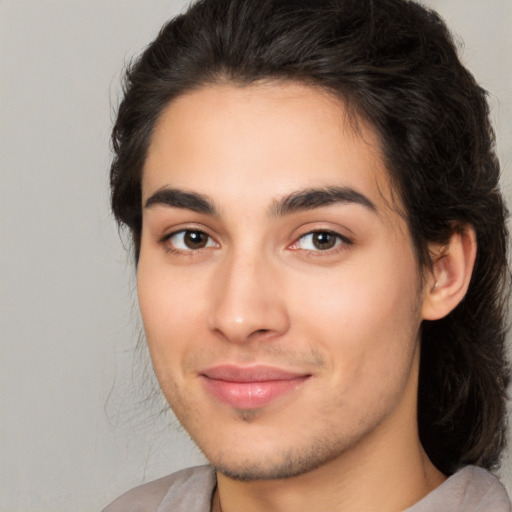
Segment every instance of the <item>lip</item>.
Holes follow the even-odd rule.
[[[205,389],[210,395],[224,403],[238,409],[253,409],[260,408],[270,403],[274,400],[295,390],[303,384],[312,375],[304,373],[298,373],[274,367],[259,365],[247,367],[232,365],[220,365],[205,370],[200,373]]]

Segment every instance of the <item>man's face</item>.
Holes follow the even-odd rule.
[[[203,88],[176,99],[161,116],[152,138],[143,175],[143,229],[138,274],[139,301],[152,360],[164,394],[181,423],[208,458],[222,473],[244,479],[277,478],[300,474],[328,463],[340,461],[351,453],[377,453],[386,446],[398,446],[415,431],[418,337],[423,293],[418,268],[405,221],[397,214],[375,134],[361,122],[356,133],[339,101],[316,89],[295,84],[277,83],[238,87],[224,84]]]

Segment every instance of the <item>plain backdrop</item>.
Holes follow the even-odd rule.
[[[119,78],[124,63],[151,40],[164,21],[184,8],[184,0],[0,0],[0,512],[97,511],[119,494],[132,486],[204,460],[169,414],[159,412],[165,408],[162,399],[153,396],[154,383],[144,348],[136,349],[140,328],[134,291],[133,268],[109,212],[108,199],[109,134],[119,93]],[[483,86],[492,92],[491,102],[504,174],[503,186],[510,203],[512,196],[512,0],[431,0],[425,3],[438,9],[465,44],[461,55]],[[509,448],[501,474],[510,493],[512,486]]]

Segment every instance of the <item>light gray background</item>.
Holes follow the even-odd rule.
[[[185,0],[0,0],[0,422],[0,512],[96,511],[127,488],[203,460],[169,416],[155,414],[163,405],[160,399],[142,402],[152,385],[145,352],[135,350],[139,327],[131,262],[122,247],[108,209],[107,179],[112,108],[117,104],[119,76],[124,61],[144,48],[165,20],[184,8]],[[464,59],[493,97],[491,101],[504,173],[504,188],[510,201],[512,194],[512,0],[431,0],[427,3],[438,9],[465,43]],[[510,449],[501,474],[510,492],[512,488]]]

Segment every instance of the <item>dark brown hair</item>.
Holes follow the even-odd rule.
[[[402,204],[421,266],[430,265],[429,242],[445,243],[456,228],[471,224],[475,230],[478,244],[477,260],[467,295],[460,305],[443,320],[423,323],[418,415],[421,441],[429,457],[439,469],[448,475],[465,463],[491,468],[498,463],[505,440],[505,406],[508,369],[504,353],[509,275],[506,258],[508,239],[505,208],[499,189],[499,165],[494,150],[494,135],[490,123],[486,95],[460,61],[447,27],[435,12],[406,0],[201,0],[164,26],[159,35],[125,73],[124,94],[112,135],[114,158],[111,168],[112,209],[119,224],[128,226],[132,234],[136,261],[139,253],[141,230],[141,175],[152,131],[165,106],[177,96],[205,84],[226,81],[242,85],[265,79],[300,81],[330,91],[376,130],[393,184]]]

